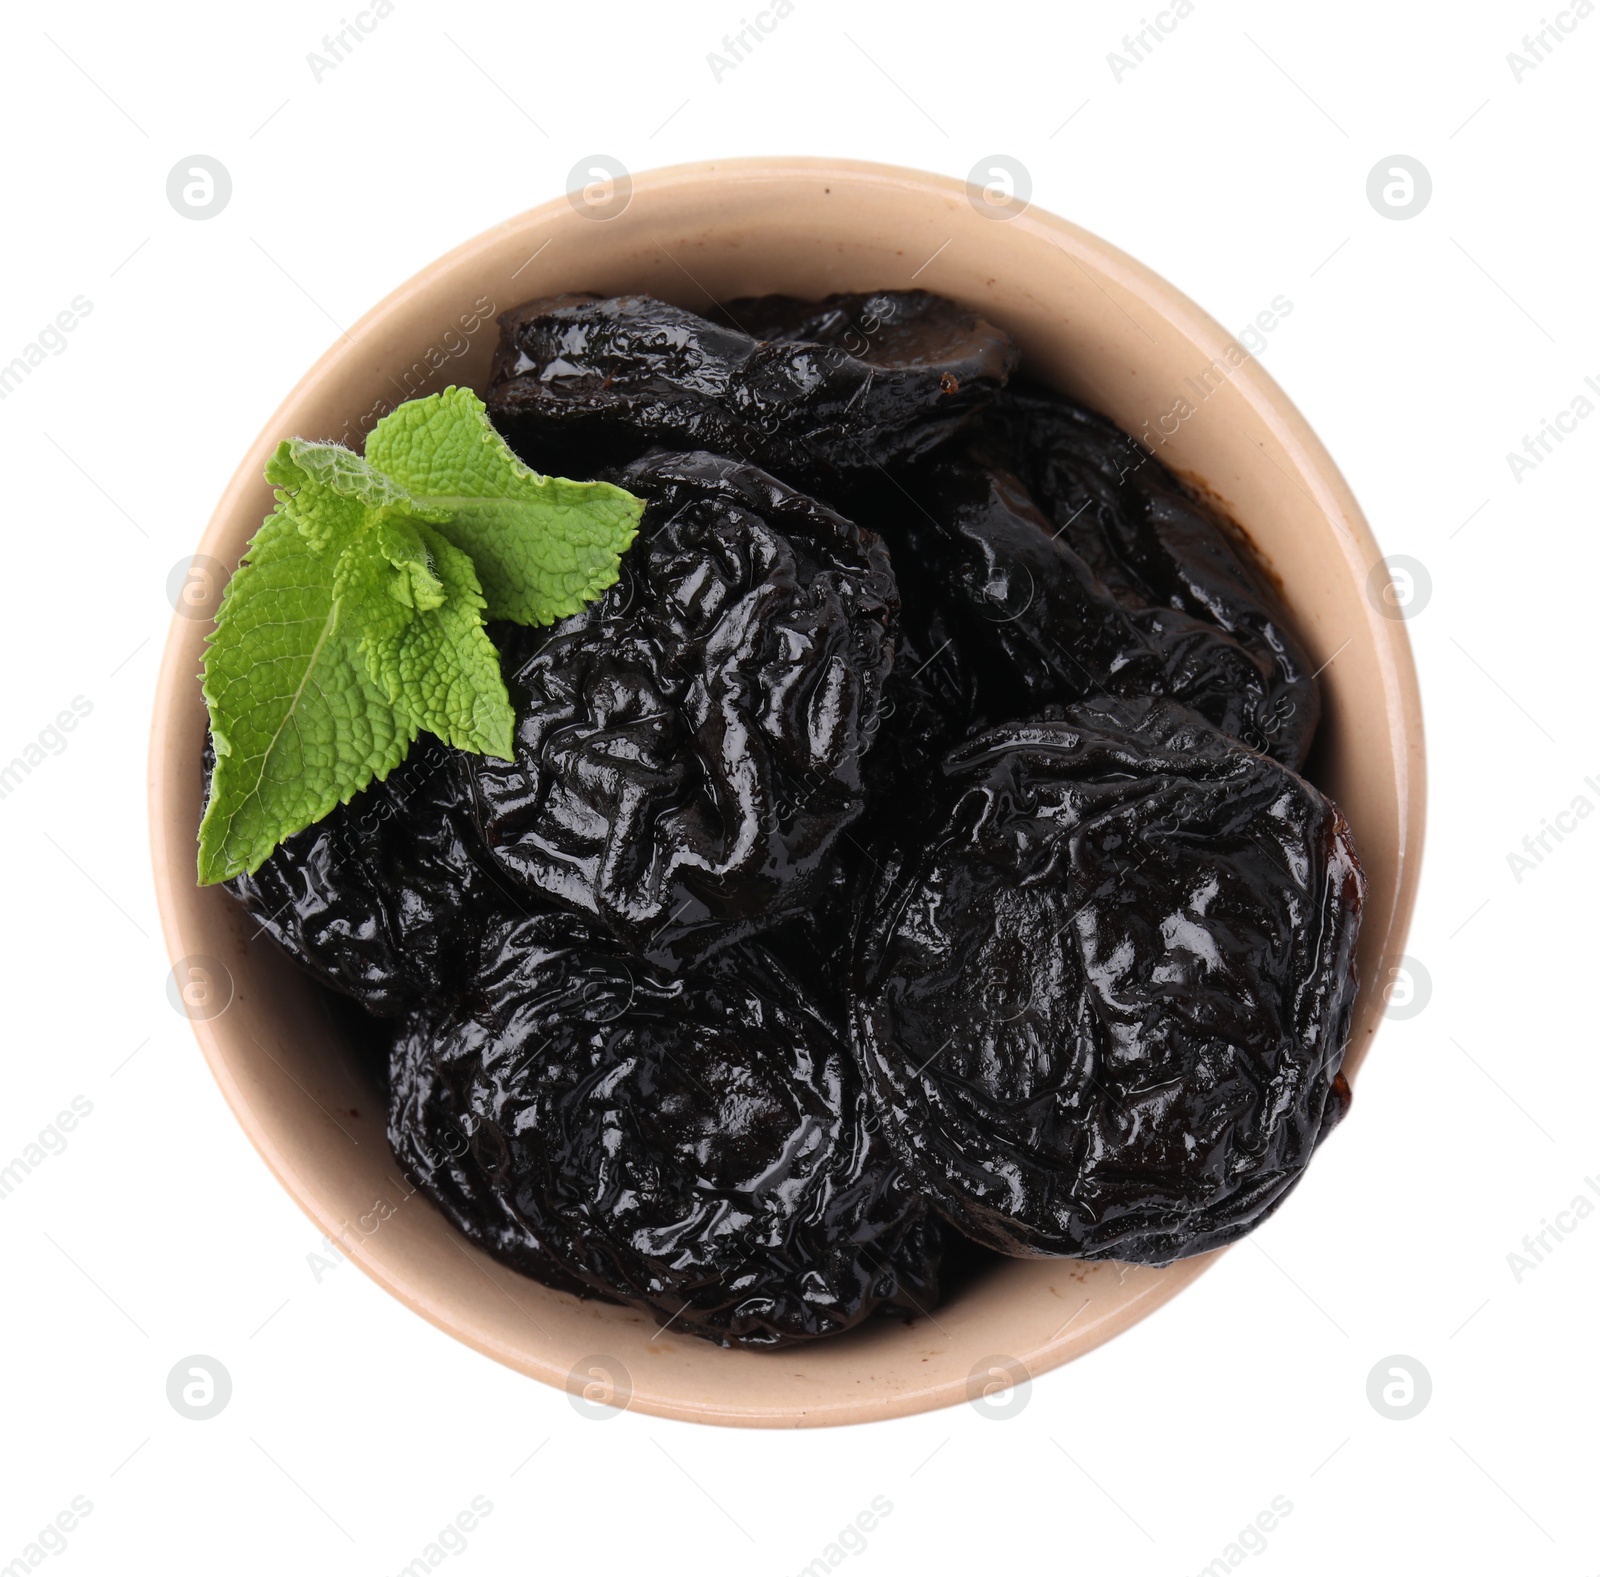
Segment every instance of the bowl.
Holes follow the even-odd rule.
[[[894,1417],[978,1397],[1071,1360],[1140,1320],[1204,1272],[1215,1253],[1156,1268],[1045,1259],[1003,1261],[971,1280],[926,1319],[872,1321],[847,1335],[780,1352],[723,1350],[630,1310],[559,1294],[503,1268],[461,1236],[403,1174],[386,1141],[384,1102],[317,992],[222,889],[195,886],[195,846],[206,716],[196,676],[220,583],[273,503],[262,465],[283,436],[360,442],[372,423],[399,401],[455,383],[485,388],[498,313],[528,298],[568,290],[647,292],[691,308],[739,295],[921,287],[952,296],[1013,332],[1031,373],[1114,419],[1227,511],[1279,583],[1324,684],[1324,718],[1311,772],[1348,816],[1369,883],[1358,956],[1361,983],[1345,1071],[1355,1074],[1379,1025],[1414,899],[1425,801],[1420,705],[1407,636],[1380,552],[1345,481],[1300,414],[1244,347],[1168,283],[1106,242],[1062,219],[946,177],[871,164],[786,159],[714,162],[611,178],[508,220],[431,264],[368,313],[295,387],[242,461],[198,547],[193,585],[209,592],[174,618],[159,679],[149,767],[154,874],[177,993],[226,1100],[267,1165],[315,1224],[380,1285],[439,1328],[513,1369],[572,1392],[579,1404],[624,1405],[676,1419],[753,1426],[827,1425]]]

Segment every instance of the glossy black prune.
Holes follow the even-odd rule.
[[[477,836],[456,755],[430,735],[422,735],[400,766],[325,818],[285,840],[256,871],[225,883],[264,932],[324,983],[354,998],[375,1014],[388,1017],[459,989],[477,926],[494,910],[517,907],[516,887],[495,873]]]
[[[942,612],[958,651],[977,675],[975,717],[993,722],[1097,695],[1158,695],[1180,701],[1235,738],[1267,751],[1277,735],[1281,692],[1273,671],[1217,624],[1162,604],[1129,605],[1116,597],[1070,542],[1038,509],[1021,481],[1011,472],[964,457],[941,457],[922,469],[909,484],[918,507],[900,512],[890,538],[897,565],[914,559],[927,590],[918,596],[912,581],[907,588],[908,624],[929,595]]]
[[[1344,1105],[1341,1064],[1356,985],[1353,957],[1363,885],[1342,816],[1315,790],[1273,759],[1249,751],[1170,701],[1101,700],[980,733],[947,756],[935,811],[890,864],[864,925],[853,984],[852,1032],[898,1153],[960,1230],[999,1251],[1162,1263],[1233,1241],[1277,1206]]]
[[[1321,712],[1314,669],[1276,590],[1251,555],[1207,505],[1192,496],[1152,454],[1114,424],[1053,391],[1020,380],[1001,393],[983,414],[980,449],[1021,477],[1052,524],[1119,601],[1132,610],[1167,609],[1213,625],[1252,657],[1266,684],[1267,703],[1239,737],[1294,767],[1305,761]]]
[[[613,477],[648,502],[620,584],[556,630],[508,680],[517,718],[514,762],[467,758],[480,823],[492,856],[510,876],[567,907],[593,915],[641,955],[666,964],[692,960],[714,945],[774,924],[805,906],[838,837],[864,808],[861,755],[870,746],[893,653],[896,593],[886,554],[878,538],[756,468],[707,454],[662,454],[639,460]]]
[[[463,1231],[513,1267],[546,1283],[641,1307],[664,1328],[733,1345],[775,1347],[847,1330],[876,1310],[911,1314],[934,1306],[943,1229],[876,1131],[864,1083],[842,1039],[759,944],[731,946],[699,968],[668,975],[631,958],[598,928],[575,914],[548,914],[498,926],[487,935],[469,1003],[418,1016],[394,1047],[390,1136],[398,1158]]]
[[[626,462],[655,446],[732,455],[794,480],[910,459],[937,444],[996,393],[1016,365],[1019,352],[1009,336],[966,309],[918,290],[833,298],[819,305],[774,298],[731,303],[717,322],[649,297],[568,295],[530,301],[504,314],[487,402],[492,419],[520,455],[537,470],[576,476]]]

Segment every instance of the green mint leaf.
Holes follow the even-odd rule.
[[[333,542],[317,549],[313,536],[344,534],[348,525],[337,507],[297,519],[284,499],[258,532],[225,591],[204,661],[203,684],[217,760],[199,835],[198,873],[203,885],[255,870],[282,839],[321,818],[403,760],[416,731],[373,680],[356,638],[345,626],[334,590]]]
[[[571,615],[617,580],[621,557],[635,537],[643,504],[629,492],[605,483],[542,477],[518,460],[488,419],[486,407],[470,389],[455,387],[402,405],[378,422],[366,442],[367,463],[402,487],[439,530],[472,559],[487,602],[486,617],[540,626]]]
[[[483,625],[484,598],[471,559],[429,524],[391,515],[357,538],[341,553],[334,580],[334,592],[352,627],[360,630],[359,644],[369,672],[397,710],[455,748],[512,759],[513,710],[501,676],[499,657]]]
[[[544,625],[574,612],[614,582],[643,510],[642,501],[615,487],[540,477],[519,462],[489,424],[484,405],[467,389],[404,404],[375,427],[364,458],[338,445],[293,439],[282,442],[265,467],[277,501],[225,590],[201,674],[217,762],[199,835],[198,876],[204,885],[255,870],[283,839],[320,819],[398,765],[422,728],[457,748],[511,759],[514,716],[485,617]]]
[[[265,466],[266,479],[279,489],[279,508],[293,520],[312,546],[319,549],[333,542],[342,543],[384,512],[401,510],[436,523],[446,515],[415,502],[401,485],[374,469],[369,462],[340,445],[292,439],[283,442]]]

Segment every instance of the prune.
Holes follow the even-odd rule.
[[[1216,625],[1166,605],[1127,606],[1038,510],[1021,481],[1008,471],[962,458],[941,458],[921,470],[911,484],[917,507],[900,513],[890,533],[896,565],[916,561],[924,591],[908,580],[905,598],[909,626],[930,595],[955,639],[952,647],[977,674],[976,715],[994,721],[1097,695],[1161,695],[1180,701],[1234,737],[1265,751],[1278,732],[1280,688],[1253,653]]]
[[[494,873],[476,833],[456,756],[430,735],[422,735],[399,767],[321,821],[291,836],[254,872],[225,883],[265,933],[324,983],[356,999],[376,1015],[396,1016],[422,1000],[454,993],[459,988],[475,928],[489,910],[518,906],[514,885]]]
[[[937,809],[890,864],[864,924],[853,984],[852,1030],[898,1153],[961,1231],[999,1251],[1162,1263],[1237,1239],[1279,1203],[1344,1105],[1339,1073],[1355,990],[1353,954],[1363,886],[1346,825],[1334,806],[1278,762],[1242,747],[1171,701],[1098,700],[980,733],[947,755]]]
[[[871,742],[893,653],[896,592],[885,549],[873,535],[754,467],[706,454],[662,454],[637,461],[614,478],[648,502],[620,584],[554,632],[508,680],[517,719],[514,763],[473,756],[466,761],[483,832],[495,861],[518,881],[599,920],[642,955],[666,964],[691,960],[712,946],[772,924],[806,906],[833,845],[864,807],[861,755]]]
[[[1243,545],[1150,453],[1112,423],[1051,390],[1019,381],[996,398],[981,420],[989,456],[1017,472],[1060,533],[1118,600],[1131,609],[1167,608],[1215,626],[1251,656],[1266,683],[1267,705],[1240,737],[1292,766],[1304,762],[1319,720],[1319,698],[1313,668],[1274,587]]]
[[[645,296],[566,295],[528,302],[504,314],[487,402],[493,421],[525,461],[537,469],[571,476],[626,462],[655,446],[733,455],[793,480],[909,459],[936,445],[998,391],[1017,363],[1018,350],[1008,335],[952,302],[914,290],[834,297],[819,306],[778,298],[732,303],[719,323]]]
[[[875,1130],[866,1089],[841,1036],[803,1000],[801,990],[757,943],[725,949],[700,968],[669,975],[631,958],[597,927],[578,915],[553,913],[498,925],[486,935],[470,1001],[419,1014],[394,1048],[390,1136],[398,1157],[458,1226],[505,1262],[539,1280],[643,1308],[664,1327],[731,1345],[778,1346],[851,1328],[876,1309],[907,1314],[933,1307],[943,1230]]]

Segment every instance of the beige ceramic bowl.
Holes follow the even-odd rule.
[[[1072,224],[1032,208],[1012,216],[953,179],[889,167],[798,159],[700,164],[639,177],[622,213],[619,193],[556,200],[498,226],[432,264],[371,311],[293,390],[242,462],[197,551],[230,569],[271,504],[262,463],[282,436],[353,442],[394,402],[454,382],[484,388],[498,313],[529,297],[569,290],[644,291],[693,308],[729,296],[919,286],[959,299],[1015,333],[1030,371],[1161,445],[1161,458],[1221,500],[1283,584],[1297,627],[1322,671],[1326,711],[1312,771],[1349,817],[1370,884],[1359,950],[1362,982],[1347,1070],[1357,1069],[1383,1016],[1383,966],[1400,951],[1417,881],[1424,799],[1420,706],[1404,625],[1375,587],[1388,585],[1379,550],[1344,480],[1293,404],[1220,326],[1147,268]],[[334,1030],[314,991],[223,891],[194,885],[205,715],[197,682],[206,620],[179,616],[169,636],[157,697],[149,771],[154,866],[167,943],[187,986],[200,1045],[237,1118],[285,1189],[377,1282],[437,1326],[504,1364],[553,1385],[607,1395],[662,1416],[739,1425],[821,1425],[893,1417],[960,1401],[1011,1361],[1034,1377],[1125,1330],[1200,1275],[1212,1255],[1160,1270],[1050,1260],[1006,1261],[917,1322],[876,1321],[848,1336],[777,1354],[722,1350],[630,1311],[560,1295],[504,1269],[463,1239],[403,1176],[386,1142],[384,1104]]]

